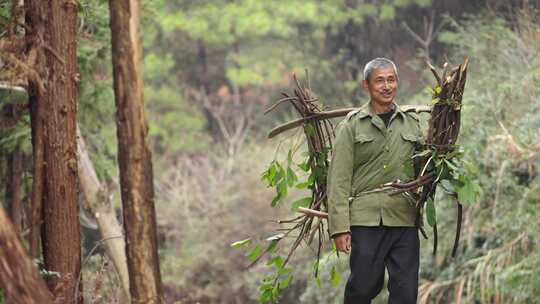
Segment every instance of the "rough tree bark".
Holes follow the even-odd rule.
[[[22,155],[21,151],[17,148],[7,156],[7,161],[6,190],[5,194],[6,198],[6,204],[8,208],[8,213],[14,228],[17,233],[20,233],[22,229],[22,216],[23,212],[22,195]]]
[[[110,200],[107,192],[99,181],[93,165],[88,153],[85,142],[80,132],[79,128],[77,128],[77,141],[79,161],[78,171],[80,182],[80,186],[85,198],[85,207],[89,209],[95,217],[101,236],[104,241],[104,246],[107,254],[112,261],[119,275],[126,300],[125,302],[129,302],[129,280],[127,263],[125,249],[125,243],[122,228],[116,217],[115,211]]]
[[[31,122],[42,123],[41,128],[33,125],[34,145],[39,145],[38,139],[42,139],[43,163],[38,161],[35,165],[45,167],[39,168],[45,180],[44,187],[42,245],[46,270],[60,272],[61,278],[52,277],[47,281],[56,301],[68,303],[82,303],[82,297],[75,298],[77,288],[77,282],[81,267],[80,236],[79,222],[76,133],[76,83],[78,79],[76,68],[76,38],[78,5],[76,1],[52,0],[46,1],[30,0],[25,2],[27,6],[27,37],[30,46],[29,57],[33,56],[38,57],[36,69],[40,77],[42,87],[29,80],[29,93],[32,107],[37,115]],[[34,176],[37,189],[41,181]],[[39,197],[32,202],[38,204]]]
[[[32,263],[20,241],[16,232],[6,215],[2,207],[0,210],[0,288],[7,303],[18,304],[46,304],[53,303],[52,297],[36,268]]]
[[[42,212],[41,214],[44,190],[44,157],[43,144],[44,140],[43,125],[43,109],[44,105],[38,103],[37,89],[36,94],[29,96],[31,125],[33,161],[32,166],[32,188],[30,205],[31,207],[29,215],[30,230],[29,237],[29,252],[31,257],[35,259],[40,257],[40,240],[41,234]]]
[[[142,49],[139,39],[139,0],[109,0],[110,24],[112,37],[112,53],[115,99],[117,110],[118,161],[119,162],[122,202],[123,206],[124,226],[127,241],[126,248],[130,281],[130,290],[132,303],[163,303],[162,295],[159,262],[157,251],[156,220],[154,202],[153,173],[151,159],[151,153],[148,147],[147,138],[148,130],[144,114],[142,70]]]

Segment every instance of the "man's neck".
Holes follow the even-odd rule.
[[[391,111],[394,107],[394,102],[391,103],[387,105],[384,105],[378,104],[372,101],[370,101],[373,111],[377,114],[387,113],[387,112]]]

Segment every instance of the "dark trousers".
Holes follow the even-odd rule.
[[[419,240],[417,228],[413,227],[395,227],[379,226],[373,227],[351,226],[352,247],[350,257],[350,265],[351,273],[346,285],[344,301],[345,304],[369,304],[380,292],[384,283],[385,265],[389,274],[388,291],[389,289],[389,304],[415,304],[417,300],[418,286],[419,254]]]

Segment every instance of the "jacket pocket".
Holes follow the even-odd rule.
[[[360,133],[355,135],[354,142],[355,140],[354,151],[355,165],[360,165],[365,163],[370,160],[376,151],[374,142],[376,138],[372,135]]]
[[[402,139],[408,142],[410,142],[416,145],[419,144],[421,144],[422,138],[419,136],[415,134],[406,132],[402,132],[401,135]]]
[[[402,141],[403,139],[403,143],[406,147],[408,146],[413,149],[411,150],[413,151],[418,151],[422,149],[423,140],[422,137],[416,134],[407,132],[402,132],[401,135]]]

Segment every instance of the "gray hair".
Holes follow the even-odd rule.
[[[364,68],[363,72],[364,80],[368,80],[371,73],[376,69],[378,69],[393,68],[396,78],[397,79],[398,79],[398,75],[396,66],[392,60],[385,58],[383,58],[379,57],[372,60],[367,63]]]

